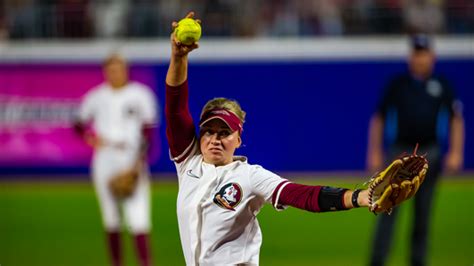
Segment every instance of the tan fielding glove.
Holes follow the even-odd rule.
[[[398,205],[414,196],[423,182],[428,169],[428,162],[425,156],[419,155],[416,154],[418,146],[417,144],[413,153],[409,155],[405,155],[394,161],[383,171],[377,174],[369,180],[368,184],[369,194],[369,210],[376,214],[384,212],[390,214],[393,208]]]
[[[138,167],[135,166],[131,168],[121,172],[112,178],[109,182],[109,188],[114,196],[119,199],[123,199],[128,197],[133,194],[136,187],[140,172]]]

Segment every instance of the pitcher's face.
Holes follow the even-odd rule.
[[[235,150],[241,145],[241,139],[238,131],[233,131],[228,127],[226,123],[219,119],[213,119],[202,126],[200,130],[200,146],[205,162],[219,166],[228,164],[232,162]]]

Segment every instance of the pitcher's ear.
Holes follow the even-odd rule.
[[[240,148],[242,144],[242,140],[240,136],[238,138],[238,144],[237,148]]]

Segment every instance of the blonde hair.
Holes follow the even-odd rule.
[[[220,109],[225,109],[237,115],[242,123],[242,125],[245,121],[246,112],[242,110],[241,106],[240,105],[237,101],[225,98],[219,97],[221,98],[215,98],[208,101],[203,108],[200,117],[202,118],[203,115],[207,112],[213,109],[219,108]]]
[[[115,63],[119,63],[124,65],[127,66],[127,62],[125,58],[119,54],[117,53],[113,53],[108,56],[107,56],[103,62],[103,67],[106,67],[111,64]]]

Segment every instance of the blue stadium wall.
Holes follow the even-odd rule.
[[[238,100],[247,114],[243,135],[243,146],[237,153],[248,156],[250,163],[258,164],[275,171],[314,171],[363,170],[365,165],[368,123],[386,83],[395,74],[406,71],[406,61],[332,61],[326,62],[290,62],[214,63],[192,63],[189,72],[190,96],[190,106],[193,117],[197,122],[202,106],[212,97],[228,97]],[[463,103],[466,126],[465,167],[474,170],[474,140],[469,136],[474,136],[474,60],[444,59],[437,63],[436,72],[441,73],[449,79]],[[173,165],[163,157],[153,168],[154,171],[174,171]],[[160,81],[164,80],[167,66],[156,66],[157,76]],[[164,90],[162,86],[158,90],[160,99],[164,99]],[[165,139],[164,129],[160,138]]]

